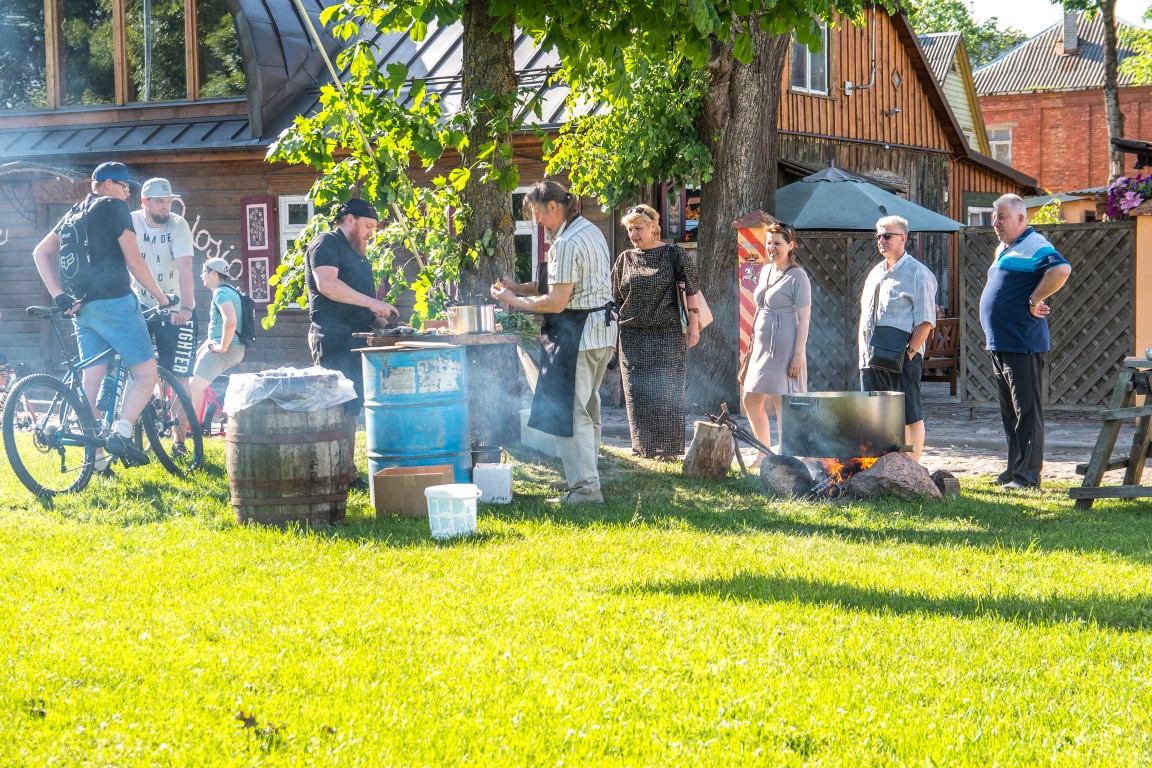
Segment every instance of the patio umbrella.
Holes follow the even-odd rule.
[[[888,192],[860,178],[849,175],[832,166],[777,190],[776,197],[776,216],[799,230],[873,230],[877,220],[885,216],[896,215],[908,220],[910,231],[927,232],[955,232],[965,225]]]

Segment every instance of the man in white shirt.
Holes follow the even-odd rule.
[[[185,219],[171,210],[173,200],[181,197],[172,191],[171,183],[165,178],[152,178],[144,183],[141,189],[142,208],[132,212],[132,220],[141,253],[156,281],[167,294],[176,294],[181,301],[178,308],[149,322],[149,331],[156,345],[158,364],[186,382],[192,375],[192,363],[195,357],[197,329],[192,235]],[[134,279],[133,287],[142,306],[146,308],[155,306],[155,299]]]

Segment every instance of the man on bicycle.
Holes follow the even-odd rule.
[[[137,466],[149,463],[148,456],[132,444],[132,426],[148,402],[158,379],[155,352],[136,296],[131,289],[130,274],[163,306],[169,306],[169,300],[149,270],[140,253],[127,202],[132,184],[127,166],[116,162],[106,162],[95,168],[89,196],[78,205],[86,208],[82,219],[88,263],[81,286],[73,283],[71,293],[65,291],[57,275],[55,263],[61,252],[61,227],[68,215],[34,248],[33,256],[39,275],[56,305],[72,316],[81,358],[85,360],[112,347],[132,374],[123,396],[120,417],[107,441],[107,451],[128,466]],[[108,365],[102,364],[86,368],[83,373],[83,387],[91,409],[95,414],[99,387]]]

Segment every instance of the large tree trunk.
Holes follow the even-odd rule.
[[[698,123],[701,137],[713,155],[715,167],[713,178],[701,190],[698,261],[702,287],[716,319],[690,354],[687,395],[689,413],[698,412],[696,406],[715,414],[723,401],[735,412],[739,407],[739,389],[736,379],[739,357],[739,302],[736,233],[730,223],[754,209],[774,212],[779,153],[777,135],[779,97],[790,37],[757,30],[753,34],[754,59],[747,65],[733,59],[731,45],[722,45],[708,67],[712,89]]]
[[[494,232],[492,255],[482,253],[477,263],[463,266],[460,281],[460,294],[465,303],[475,303],[476,292],[488,297],[488,287],[499,277],[512,275],[514,266],[514,231],[511,193],[501,191],[495,181],[483,181],[475,169],[461,196],[472,212],[458,236],[466,245],[479,245],[488,231]],[[484,0],[473,0],[465,6],[463,17],[463,45],[462,100],[466,105],[478,94],[495,96],[495,103],[512,104],[516,91],[513,24],[510,18],[496,18],[488,13],[488,3]],[[480,110],[468,133],[469,145],[462,157],[467,168],[474,164],[483,145],[492,140],[495,106]],[[505,131],[495,139],[508,150],[505,157],[498,149],[488,159],[494,166],[493,173],[511,166],[511,138]]]
[[[1120,108],[1118,78],[1118,46],[1115,8],[1116,0],[1099,0],[1099,6],[1105,30],[1104,61],[1104,95],[1109,141],[1124,137],[1124,116]],[[1109,183],[1124,174],[1124,153],[1114,147],[1109,143]]]

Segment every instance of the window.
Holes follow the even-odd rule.
[[[1011,128],[988,129],[988,135],[990,147],[993,159],[1005,164],[1011,164],[1011,154],[1012,136]]]
[[[34,109],[189,100],[243,95],[245,84],[234,20],[223,0],[3,0],[0,16],[0,109]],[[194,24],[185,23],[190,14],[194,14]]]
[[[314,208],[312,202],[304,195],[297,196],[280,196],[279,201],[279,225],[280,257],[284,258],[313,216]]]
[[[826,95],[828,91],[829,68],[827,25],[821,25],[820,38],[820,51],[815,53],[809,50],[807,46],[794,40],[791,49],[791,79],[790,84],[793,91]]]
[[[537,266],[542,255],[543,238],[541,236],[542,227],[535,222],[534,217],[529,220],[524,219],[523,201],[530,187],[520,187],[513,194],[513,218],[516,223],[516,229],[514,237],[515,253],[515,279],[519,282],[535,281],[537,277]]]
[[[968,207],[968,225],[978,227],[990,227],[992,223],[993,208],[989,207]]]
[[[47,75],[45,67],[46,53],[44,34],[44,0],[5,0],[4,6],[0,11],[0,109],[9,110],[35,109],[45,107],[47,103]]]

